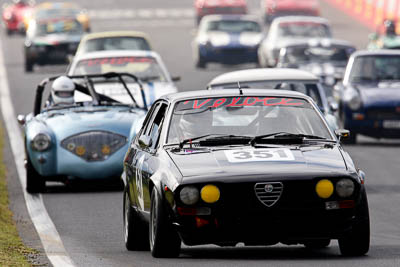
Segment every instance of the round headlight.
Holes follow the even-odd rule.
[[[201,197],[204,202],[209,203],[214,203],[218,201],[220,197],[220,191],[217,186],[209,184],[211,185],[209,185],[204,186],[201,190]]]
[[[340,179],[336,184],[336,190],[337,194],[341,197],[348,197],[352,195],[354,191],[355,186],[353,181],[349,179]]]
[[[40,133],[36,135],[31,142],[31,148],[37,151],[43,151],[47,150],[50,146],[51,142],[51,139],[49,135],[42,133]]]
[[[353,95],[348,103],[348,105],[352,110],[356,110],[360,108],[362,103],[361,100],[360,96],[358,94],[354,94],[356,95]]]
[[[183,203],[187,205],[192,205],[198,202],[199,198],[199,192],[197,188],[193,186],[185,186],[180,192],[180,198]]]
[[[324,199],[328,198],[333,194],[334,188],[334,187],[331,181],[326,179],[323,179],[318,182],[316,186],[316,191],[319,197]]]

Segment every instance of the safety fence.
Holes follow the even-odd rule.
[[[324,0],[358,20],[370,28],[370,29],[375,30],[382,32],[383,30],[383,21],[387,19],[395,20],[397,24],[397,30],[400,35],[400,0]]]

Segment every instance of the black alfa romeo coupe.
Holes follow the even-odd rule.
[[[343,150],[339,140],[348,136],[350,132],[343,130],[331,131],[323,116],[311,98],[298,92],[256,89],[228,89],[209,91],[195,91],[167,95],[155,102],[148,113],[141,130],[132,142],[124,160],[124,223],[125,243],[128,250],[150,250],[154,257],[179,257],[181,240],[187,245],[214,244],[231,247],[242,241],[245,245],[302,244],[311,248],[327,247],[332,239],[338,239],[342,255],[358,256],[368,253],[370,233],[368,203],[364,183],[365,174],[356,168],[348,153]]]

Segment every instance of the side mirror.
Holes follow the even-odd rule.
[[[345,129],[336,129],[335,132],[336,136],[340,139],[338,140],[346,139],[350,137],[350,131]]]
[[[333,87],[334,90],[337,91],[342,91],[344,88],[343,82],[341,81],[339,82],[337,82]]]
[[[142,135],[139,139],[139,146],[142,148],[147,148],[151,146],[152,144],[152,139],[148,136]]]
[[[337,102],[332,98],[334,97],[330,97],[328,100],[329,107],[331,112],[333,112],[333,113],[337,111],[339,107]]]
[[[364,184],[365,182],[366,175],[365,172],[359,169],[357,170],[360,180],[361,184]]]
[[[20,125],[25,125],[26,121],[26,119],[25,115],[20,114],[20,115],[17,116],[17,120]]]
[[[171,78],[173,82],[177,82],[181,80],[181,77],[179,76],[175,76],[171,77]]]

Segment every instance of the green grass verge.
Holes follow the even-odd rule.
[[[27,255],[32,255],[38,253],[34,250],[24,245],[18,234],[15,223],[13,220],[13,215],[9,208],[8,192],[7,188],[6,173],[6,168],[3,159],[4,131],[1,124],[0,127],[0,266],[33,266],[27,259]]]

